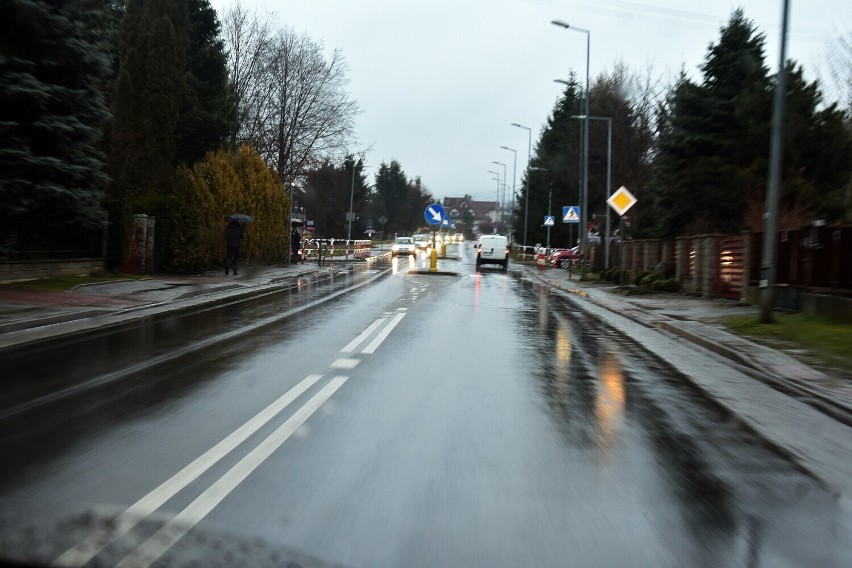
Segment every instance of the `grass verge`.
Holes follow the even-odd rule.
[[[798,313],[796,314],[776,314],[775,322],[771,324],[762,324],[752,317],[728,318],[724,322],[727,328],[733,332],[768,346],[794,352],[793,354],[799,356],[809,363],[818,363],[823,366],[842,371],[846,376],[852,376],[852,324],[839,323],[823,317]]]

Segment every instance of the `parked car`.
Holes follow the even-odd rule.
[[[412,237],[397,237],[392,245],[391,250],[392,258],[401,255],[407,256],[408,255],[415,255],[417,251],[415,242]]]
[[[579,258],[579,247],[575,247],[570,249],[558,249],[552,252],[549,258],[550,265],[557,268],[569,269]]]
[[[479,271],[482,264],[501,264],[503,273],[508,270],[509,254],[510,251],[507,237],[502,235],[482,235],[478,240],[475,246],[476,254],[476,270]]]

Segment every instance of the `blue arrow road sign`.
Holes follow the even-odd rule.
[[[434,225],[440,225],[447,218],[443,207],[439,204],[433,204],[428,206],[427,206],[424,212],[424,216],[427,223]]]
[[[554,226],[555,224],[555,217],[553,216],[545,216],[544,221],[544,226]]]
[[[562,223],[580,223],[580,206],[563,206],[562,219]]]

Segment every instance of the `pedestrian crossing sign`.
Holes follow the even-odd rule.
[[[562,219],[562,223],[580,223],[580,206],[563,206]]]
[[[550,227],[555,225],[555,220],[554,216],[545,216],[544,221],[544,226]]]

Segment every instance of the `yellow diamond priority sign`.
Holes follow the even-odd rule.
[[[626,187],[622,186],[608,198],[607,202],[610,206],[619,216],[622,216],[638,201]]]

